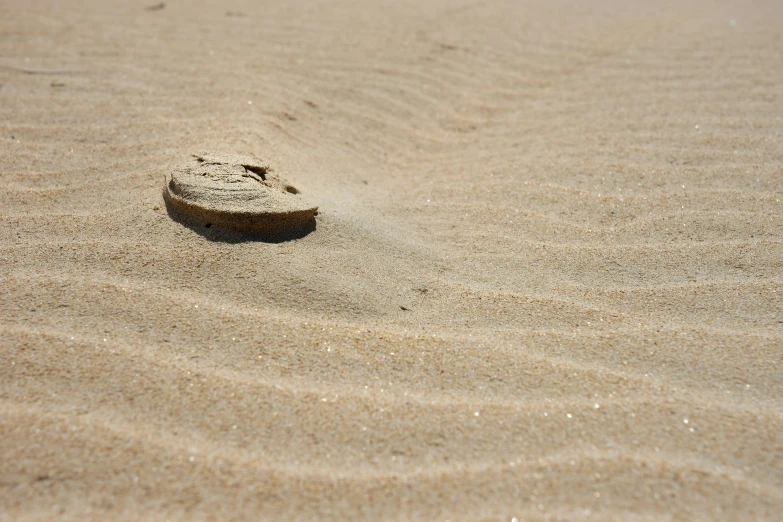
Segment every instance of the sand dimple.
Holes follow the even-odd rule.
[[[271,172],[270,168],[256,158],[230,154],[206,152],[192,155],[191,160],[175,168],[164,189],[163,196],[170,209],[196,223],[208,228],[213,226],[251,233],[283,234],[295,231],[310,224],[319,209],[301,195],[300,191]]]

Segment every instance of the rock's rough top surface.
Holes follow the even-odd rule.
[[[302,227],[312,221],[318,209],[301,194],[299,190],[277,176],[261,161],[253,157],[219,153],[206,152],[192,155],[190,161],[175,168],[163,191],[164,199],[171,208],[190,220],[206,227],[216,226],[244,232],[277,234],[290,232]]]

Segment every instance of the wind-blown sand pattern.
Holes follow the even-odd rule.
[[[220,2],[141,2],[0,2],[0,401],[0,520],[779,520],[783,509],[783,105],[783,8],[779,2],[511,2]],[[203,234],[170,219],[161,197],[161,179],[199,149],[261,157],[318,205],[317,229],[298,239],[276,243]]]

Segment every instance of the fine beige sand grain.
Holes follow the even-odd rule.
[[[590,1],[248,1],[0,0],[0,520],[244,521],[273,520],[519,521],[554,520],[781,520],[783,507],[783,4],[776,0]],[[296,240],[272,242],[202,233],[171,218],[161,197],[162,180],[191,153],[203,150],[253,156],[267,162],[319,206],[314,229]]]

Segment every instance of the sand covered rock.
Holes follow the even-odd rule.
[[[194,223],[208,228],[213,226],[248,233],[273,234],[284,234],[297,231],[311,223],[317,213],[317,207],[310,202],[292,185],[276,176],[263,162],[253,157],[211,152],[192,154],[190,161],[175,168],[167,182],[163,194],[169,208]]]

